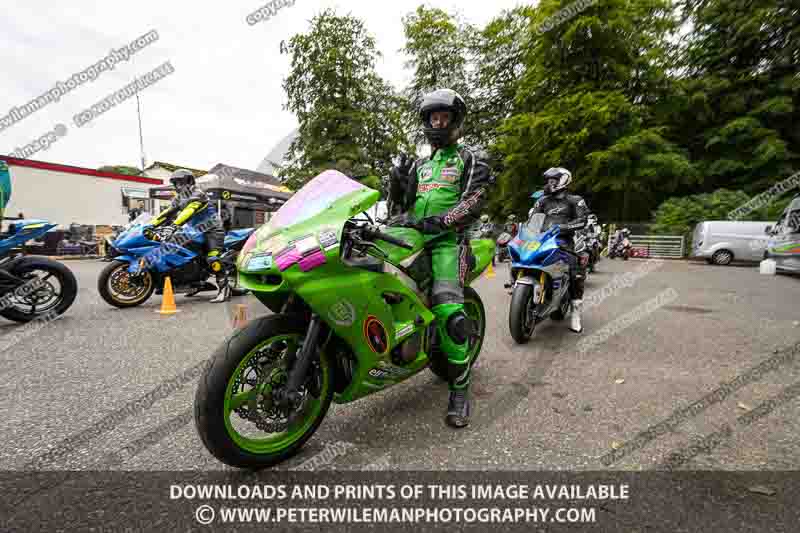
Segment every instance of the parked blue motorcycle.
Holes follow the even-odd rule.
[[[511,257],[511,271],[514,282],[509,315],[509,323],[512,336],[517,343],[523,344],[530,340],[536,325],[548,317],[560,321],[566,317],[569,309],[569,269],[572,262],[578,260],[576,255],[559,247],[557,240],[559,233],[559,226],[545,227],[545,215],[537,212],[521,228],[516,238],[511,241],[508,246]]]
[[[111,261],[102,271],[98,280],[98,291],[106,302],[118,308],[126,308],[141,305],[154,293],[162,295],[164,279],[169,276],[175,293],[193,293],[218,290],[216,286],[207,280],[212,274],[206,260],[208,247],[202,224],[208,223],[207,218],[191,220],[181,227],[178,232],[168,236],[161,233],[164,228],[153,228],[150,222],[153,217],[145,213],[137,218],[115,238],[106,240],[107,260]],[[255,228],[232,230],[225,235],[224,249],[220,259],[232,282],[236,279],[235,266],[238,254]]]
[[[16,220],[10,224],[7,232],[0,234],[0,316],[18,322],[24,323],[45,316],[52,318],[65,312],[75,300],[78,290],[78,285],[75,276],[65,265],[43,256],[23,255],[21,248],[25,242],[42,237],[45,233],[56,226],[44,220],[33,219]]]

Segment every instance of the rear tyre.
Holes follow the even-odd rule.
[[[509,313],[509,324],[512,337],[518,344],[524,344],[528,342],[533,334],[536,323],[530,311],[533,304],[533,286],[519,283],[514,286]]]

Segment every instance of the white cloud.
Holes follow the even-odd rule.
[[[278,51],[280,42],[308,29],[309,19],[328,6],[363,19],[385,57],[378,62],[378,73],[399,87],[408,81],[410,73],[402,69],[405,59],[399,52],[404,43],[401,18],[419,5],[421,0],[399,0],[385,3],[374,0],[331,1],[319,0],[297,0],[294,6],[282,8],[272,19],[250,26],[244,18],[267,2],[263,0],[242,0],[226,3],[204,3],[193,1],[138,0],[134,2],[23,0],[6,0],[0,26],[0,118],[12,107],[21,105],[106,56],[112,48],[118,48],[154,28],[161,38],[110,71],[0,133],[0,154],[7,154],[41,136],[60,122],[68,126],[68,134],[46,151],[38,153],[32,158],[93,168],[106,164],[139,164],[139,139],[135,99],[124,102],[83,128],[76,128],[71,117],[169,59],[176,71],[141,94],[145,151],[149,162],[159,160],[207,169],[219,162],[255,169],[270,149],[296,127],[296,118],[282,107],[286,99],[281,85],[289,67],[289,58]],[[461,11],[470,22],[483,24],[504,9],[511,9],[519,2],[503,0],[491,3],[435,3],[439,8]]]

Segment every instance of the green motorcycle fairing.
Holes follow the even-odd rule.
[[[382,231],[413,246],[412,251],[379,240],[375,243],[387,255],[381,258],[377,252],[364,261],[341,258],[340,249],[345,222],[366,210],[378,201],[380,193],[357,182],[336,171],[330,170],[318,175],[286,202],[270,221],[252,235],[240,253],[237,265],[240,286],[253,292],[256,297],[276,314],[292,292],[301,298],[351,349],[356,361],[352,381],[342,392],[334,396],[335,403],[347,403],[407,379],[428,365],[427,328],[435,319],[427,304],[427,294],[406,272],[425,264],[425,237],[415,229],[386,227]],[[490,239],[470,241],[477,264],[468,277],[467,284],[477,278],[490,264],[495,245]],[[421,335],[420,349],[412,361],[399,365],[392,362],[391,351],[416,334]],[[387,293],[403,296],[399,303],[389,303],[381,296]]]

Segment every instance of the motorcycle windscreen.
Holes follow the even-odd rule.
[[[328,170],[314,178],[288,200],[274,215],[268,223],[270,230],[274,231],[301,223],[321,213],[343,198],[361,192],[368,192],[372,190],[335,170]]]
[[[521,226],[517,237],[509,243],[509,249],[512,259],[512,263],[529,263],[534,262],[535,258],[542,253],[550,251],[552,247],[547,242],[551,235],[544,228],[549,225],[545,222],[546,216],[542,213],[535,213],[527,222]]]
[[[273,255],[282,272],[310,250],[337,250],[344,222],[350,217],[367,209],[376,203],[380,192],[367,187],[335,170],[329,170],[315,177],[289,199],[272,217],[268,222],[251,235],[243,247],[237,264],[240,270],[247,270],[246,265],[251,255]],[[314,256],[321,262],[323,253],[313,252]]]
[[[520,228],[517,238],[524,241],[541,240],[545,240],[546,238],[543,234],[547,233],[552,226],[553,225],[546,221],[546,215],[543,213],[536,213],[529,218]]]

